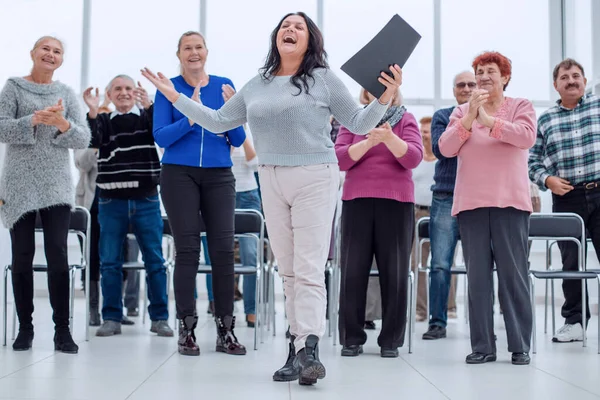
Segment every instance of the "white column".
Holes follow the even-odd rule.
[[[83,0],[83,9],[82,32],[81,66],[80,93],[82,93],[89,86],[89,71],[90,57],[91,35],[91,0]]]

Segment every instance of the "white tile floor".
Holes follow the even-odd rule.
[[[375,332],[370,333],[364,354],[357,358],[343,358],[339,356],[340,346],[333,346],[331,338],[324,338],[321,347],[321,358],[327,368],[327,378],[312,387],[300,387],[297,382],[277,383],[271,381],[272,372],[285,362],[287,347],[282,329],[276,337],[268,335],[258,351],[250,350],[243,358],[214,353],[215,326],[209,316],[203,314],[197,334],[202,352],[201,357],[183,357],[176,353],[176,338],[159,338],[148,332],[149,326],[141,324],[141,318],[136,318],[136,326],[123,328],[123,335],[111,338],[93,338],[85,343],[82,323],[84,302],[81,298],[76,300],[76,324],[75,337],[80,346],[79,355],[58,354],[53,351],[51,314],[47,298],[36,298],[34,349],[21,353],[13,352],[10,346],[0,348],[0,399],[166,399],[170,398],[271,399],[366,399],[381,395],[387,398],[434,399],[600,399],[600,357],[597,353],[596,315],[592,318],[589,333],[589,347],[583,349],[580,343],[558,345],[550,342],[550,336],[539,332],[538,352],[530,366],[520,367],[510,365],[502,321],[497,319],[498,362],[484,365],[469,366],[464,363],[464,357],[469,351],[468,327],[462,318],[450,321],[447,340],[424,342],[419,338],[427,326],[423,323],[417,325],[414,353],[409,355],[406,347],[402,349],[400,359],[379,358]],[[241,341],[251,350],[253,334],[251,329],[240,327],[236,332]],[[278,302],[279,328],[283,326],[282,305]],[[538,325],[542,329],[543,309],[540,305],[538,312]],[[204,310],[207,302],[199,300],[198,309]]]

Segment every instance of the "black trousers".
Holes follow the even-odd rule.
[[[12,277],[15,305],[19,320],[20,330],[33,330],[32,316],[34,309],[33,299],[34,293],[33,261],[35,253],[35,224],[38,211],[42,221],[44,240],[44,247],[48,268],[47,276],[50,302],[53,309],[53,319],[56,330],[68,329],[69,317],[70,280],[68,262],[67,239],[71,213],[70,206],[61,205],[30,212],[24,215],[10,230],[12,254]]]
[[[230,168],[204,168],[164,164],[161,173],[161,195],[173,234],[176,250],[174,280],[174,286],[177,315],[179,319],[196,314],[194,291],[196,287],[196,279],[199,263],[201,240],[200,213],[206,227],[209,254],[211,262],[215,311],[215,316],[222,317],[233,314],[234,289],[234,219],[236,195],[235,188],[235,179]]]
[[[407,291],[413,235],[414,219],[414,203],[402,203],[394,200],[371,198],[362,198],[343,202],[341,222],[341,280],[339,320],[340,341],[343,346],[361,345],[366,342],[367,336],[364,330],[367,289],[372,262],[374,255],[378,266],[382,301],[382,327],[378,340],[379,347],[394,348],[401,347],[404,342],[407,312]]]
[[[498,295],[506,328],[509,352],[529,352],[532,329],[532,315],[528,267],[529,213],[513,208],[493,208],[485,207],[473,210],[460,212],[458,216],[459,228],[467,270],[469,298],[469,314],[471,345],[473,352],[489,354],[496,353],[496,343],[494,339],[493,308],[494,297],[493,268],[495,263],[497,268],[498,282]]]
[[[600,189],[587,190],[582,188],[578,188],[562,196],[553,195],[553,212],[570,212],[575,213],[582,217],[586,228],[598,255],[600,260]],[[562,286],[565,299],[561,312],[566,324],[571,324],[582,323],[582,284],[580,280],[563,280]],[[578,271],[578,251],[575,243],[562,241],[558,243],[561,254],[562,262],[564,271]],[[586,318],[589,322],[590,317],[590,313],[588,296],[586,288]],[[587,245],[586,243],[585,252],[587,259]]]

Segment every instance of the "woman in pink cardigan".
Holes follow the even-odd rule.
[[[378,339],[382,357],[398,357],[398,347],[403,346],[407,309],[407,290],[414,221],[414,187],[411,170],[421,162],[423,155],[422,139],[415,118],[401,106],[398,94],[379,124],[366,137],[355,135],[342,126],[339,131],[335,147],[341,171],[347,171],[342,196],[343,204],[341,220],[341,281],[339,323],[342,356],[356,356],[362,353],[362,345],[366,342],[367,336],[364,330],[367,287],[373,256],[376,260],[379,272],[382,299],[383,319],[381,332]]]
[[[452,214],[457,216],[468,276],[469,292],[469,315],[472,352],[466,358],[467,364],[479,364],[497,360],[493,323],[493,267],[497,267],[499,299],[507,331],[508,349],[512,354],[512,364],[525,365],[530,363],[529,351],[532,328],[532,317],[528,279],[528,250],[529,216],[532,211],[528,174],[528,149],[533,146],[536,136],[536,115],[531,102],[524,99],[505,97],[504,92],[511,78],[511,62],[499,52],[487,52],[477,57],[472,64],[476,77],[478,89],[473,92],[470,102],[454,109],[447,129],[439,139],[440,152],[447,157],[458,157],[457,174]]]

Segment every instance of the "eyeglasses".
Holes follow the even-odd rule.
[[[472,89],[476,88],[477,84],[474,82],[460,82],[455,85],[455,86],[460,89],[464,89],[467,86]]]

